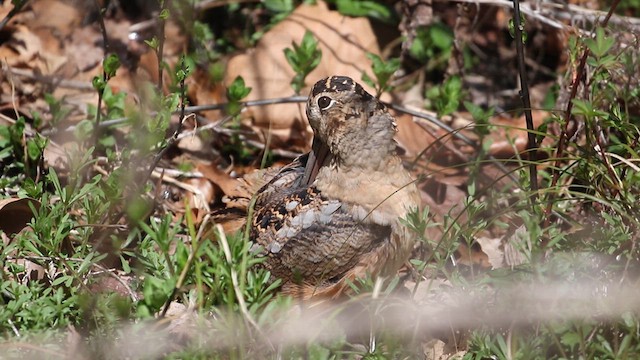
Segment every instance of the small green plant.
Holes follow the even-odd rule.
[[[26,136],[26,125],[24,117],[19,117],[14,124],[6,126],[0,126],[0,160],[3,164],[0,176],[0,186],[4,189],[11,188],[19,184],[28,178],[35,179],[38,175],[38,167],[44,150],[47,145],[48,140],[37,133],[33,136]]]
[[[376,54],[369,53],[367,56],[372,62],[372,69],[375,79],[371,78],[366,72],[363,72],[362,79],[365,83],[376,89],[376,97],[379,98],[382,93],[392,90],[391,80],[393,75],[400,67],[400,59],[394,58],[385,61]]]
[[[409,49],[410,55],[420,62],[426,64],[426,71],[441,70],[445,70],[448,62],[452,54],[454,42],[454,38],[452,30],[446,25],[439,21],[427,27],[419,28],[415,38]]]
[[[267,10],[275,14],[274,18],[271,21],[272,23],[280,21],[288,16],[294,9],[294,5],[293,0],[264,0],[263,3]]]
[[[396,19],[395,14],[388,5],[376,1],[364,0],[334,0],[331,2],[335,2],[337,9],[341,14],[354,17],[360,17],[365,16],[387,23],[393,23]]]
[[[305,85],[305,80],[308,74],[318,66],[322,58],[322,53],[318,46],[318,42],[310,31],[306,31],[300,44],[293,42],[292,45],[293,49],[289,48],[284,49],[285,58],[296,74],[292,80],[291,85],[297,95],[301,90]]]
[[[242,109],[241,101],[248,96],[251,91],[251,87],[247,87],[243,78],[239,76],[234,79],[234,80],[229,86],[226,91],[227,99],[227,105],[226,109],[228,114],[233,117],[237,117]]]
[[[436,110],[439,116],[443,116],[448,115],[456,111],[465,95],[463,88],[462,79],[458,76],[452,76],[446,79],[442,85],[437,85],[430,88],[426,91],[426,97],[429,102],[427,107],[430,107]]]

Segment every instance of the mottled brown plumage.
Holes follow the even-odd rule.
[[[336,76],[319,81],[312,89],[307,105],[307,115],[314,132],[313,150],[285,167],[258,191],[252,223],[251,237],[266,258],[264,265],[277,278],[283,279],[283,292],[305,299],[324,297],[336,298],[350,289],[349,284],[367,275],[384,276],[394,274],[407,259],[413,246],[413,236],[398,222],[412,209],[418,207],[419,197],[416,186],[395,152],[396,145],[393,139],[396,129],[394,120],[381,103],[348,77]]]

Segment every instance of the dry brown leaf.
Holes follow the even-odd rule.
[[[39,281],[44,279],[47,274],[47,270],[42,266],[30,260],[26,259],[16,259],[14,264],[20,265],[24,267],[24,271],[19,275],[22,284],[26,285],[31,281]]]
[[[450,341],[447,343],[439,339],[433,339],[422,344],[423,351],[425,360],[447,360],[462,359],[466,352],[467,351],[457,351],[457,347],[455,345],[456,341]]]
[[[194,103],[199,105],[212,104],[217,104],[224,101],[224,88],[221,84],[212,82],[207,73],[201,69],[195,69],[195,75],[187,78],[186,82],[188,86],[188,94],[189,98],[195,100]],[[221,116],[221,110],[213,110],[211,111],[204,111],[200,114],[204,117],[213,121],[219,119]]]
[[[418,185],[422,195],[422,203],[428,206],[431,212],[443,216],[449,214],[455,217],[463,208],[463,201],[467,195],[466,193],[456,186],[448,185],[431,178],[427,178],[425,182]],[[458,221],[464,222],[466,218],[463,212]]]
[[[4,19],[14,7],[12,2],[10,1],[6,1],[1,4],[0,5],[0,19]]]
[[[196,136],[188,136],[181,139],[177,142],[177,147],[184,153],[193,155],[197,158],[207,158],[211,155],[212,149],[210,145],[202,137]]]
[[[212,183],[216,185],[222,190],[225,195],[230,196],[235,196],[242,195],[238,193],[239,189],[240,183],[238,179],[234,178],[227,173],[220,169],[218,167],[215,163],[198,163],[195,168],[204,175],[204,177]]]
[[[104,54],[103,49],[96,44],[101,44],[102,38],[100,34],[91,27],[81,27],[72,34],[69,40],[65,45],[66,52],[70,60],[80,72],[86,72],[91,70],[101,64]]]
[[[199,178],[193,178],[185,180],[185,183],[190,185],[194,188],[198,190],[198,194],[189,193],[192,197],[190,204],[194,206],[198,205],[200,201],[204,200],[208,204],[212,202],[215,198],[216,191],[211,183],[207,179]],[[195,198],[198,197],[198,199]]]
[[[504,237],[504,261],[506,266],[513,267],[526,263],[527,257],[525,253],[526,249],[530,249],[531,245],[528,232],[524,225],[520,225],[514,232]]]
[[[460,243],[456,251],[456,260],[458,264],[469,266],[479,266],[487,269],[491,268],[491,263],[490,263],[488,255],[482,251],[477,243],[475,243],[470,247],[463,243]]]
[[[33,14],[33,19],[29,20],[29,25],[33,28],[45,28],[54,29],[60,38],[64,38],[71,34],[81,26],[85,12],[88,6],[93,6],[93,4],[78,4],[81,6],[75,6],[71,2],[55,0],[41,0],[32,2],[31,7]]]
[[[49,62],[45,61],[49,56],[43,48],[43,44],[40,38],[25,25],[17,25],[11,35],[11,38],[2,44],[2,50],[0,54],[4,56],[7,64],[12,67],[24,67],[25,65],[31,68],[36,68],[45,73],[49,73],[49,70],[56,70],[65,62],[58,57],[52,56]],[[45,60],[44,65],[41,60]]]
[[[487,255],[489,264],[490,264],[492,269],[502,268],[504,264],[504,253],[502,249],[502,238],[497,238],[479,237],[475,240],[480,246],[482,251]]]
[[[135,288],[134,281],[135,283],[135,278],[122,272],[123,271],[114,270],[108,274],[107,273],[97,274],[93,277],[89,287],[90,292],[94,294],[102,293],[107,294],[117,294],[123,297],[136,297],[137,295],[132,292],[132,288]]]
[[[419,125],[414,122],[412,116],[405,114],[398,114],[396,117],[396,121],[398,125],[398,132],[396,135],[396,139],[398,143],[405,151],[405,156],[408,158],[414,158],[420,154],[432,144],[435,139]]]
[[[510,157],[514,155],[514,148],[520,153],[525,152],[528,140],[528,133],[526,130],[526,123],[525,116],[523,115],[516,119],[499,116],[492,119],[491,123],[496,126],[496,131],[492,131],[488,137],[493,141],[489,149],[489,153],[494,156],[499,158]],[[545,118],[549,116],[549,111],[533,110],[532,115],[534,126],[536,128],[541,125]]]
[[[319,42],[322,53],[322,62],[307,78],[307,84],[311,85],[320,78],[333,75],[344,75],[359,80],[363,71],[370,69],[370,60],[365,56],[369,52],[379,54],[379,49],[371,25],[367,19],[346,17],[335,11],[330,11],[324,2],[320,1],[315,5],[301,5],[288,17],[264,35],[253,51],[233,57],[228,63],[225,83],[229,84],[238,76],[242,76],[247,86],[253,89],[246,100],[264,99],[290,96],[294,94],[289,82],[295,75],[284,57],[283,49],[292,47],[292,42],[300,43],[306,30],[310,31]],[[252,109],[253,125],[256,132],[261,133],[271,130],[273,144],[277,146],[283,143],[305,147],[310,143],[311,133],[304,116],[304,105],[279,104]],[[307,87],[300,92],[305,95],[309,92]]]
[[[9,235],[17,233],[27,226],[27,225],[33,217],[33,213],[29,205],[30,202],[37,210],[41,204],[37,200],[29,198],[10,198],[0,200],[0,229]]]
[[[69,155],[67,151],[62,147],[55,144],[51,143],[45,147],[43,155],[47,166],[53,167],[59,171],[62,169],[69,169]],[[63,136],[59,136],[55,138],[55,141],[59,141]],[[70,140],[74,140],[75,138]]]

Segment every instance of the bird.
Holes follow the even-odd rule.
[[[359,281],[369,276],[382,278],[394,275],[410,256],[416,237],[400,220],[419,207],[420,196],[414,180],[403,164],[396,151],[395,135],[397,128],[394,118],[379,100],[364,90],[362,86],[347,76],[332,76],[319,81],[312,87],[306,106],[306,114],[314,134],[311,150],[282,168],[257,191],[250,227],[250,236],[253,251],[263,258],[262,266],[269,270],[273,278],[281,280],[280,292],[303,300],[336,299],[353,293]]]

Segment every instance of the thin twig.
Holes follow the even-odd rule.
[[[110,49],[110,45],[108,40],[108,36],[104,19],[103,14],[103,10],[97,0],[94,0],[94,3],[98,11],[98,20],[101,32],[103,43],[103,58],[106,59],[109,54]],[[101,108],[103,96],[103,89],[98,90],[98,101],[96,115],[96,119],[94,135],[94,145],[96,145],[99,137],[99,126],[101,119]],[[103,72],[102,76],[105,83],[109,80],[108,75],[105,68],[103,63]]]
[[[86,81],[70,80],[65,79],[59,76],[39,74],[33,71],[25,69],[15,68],[7,66],[6,71],[12,74],[17,76],[35,80],[39,83],[50,85],[54,85],[60,88],[65,88],[81,90],[94,90],[94,89],[91,83]]]
[[[308,98],[303,96],[293,96],[289,97],[266,99],[242,102],[239,104],[244,107],[251,107],[269,105],[306,102]],[[201,105],[191,106],[185,106],[185,112],[194,113],[213,110],[220,110],[226,108],[228,104],[226,103],[222,103],[218,104]],[[105,121],[100,124],[101,127],[105,127],[119,125],[125,123],[131,119],[124,117]],[[76,126],[72,126],[65,129],[64,131],[69,132],[73,132]],[[151,112],[149,113],[152,117],[157,114],[157,112]],[[180,112],[174,110],[174,114]]]
[[[158,39],[158,47],[156,50],[156,54],[158,65],[158,89],[159,93],[163,94],[163,85],[164,55],[163,57],[165,38],[165,29],[166,19],[162,16],[160,16],[158,22]],[[170,9],[170,0],[167,0],[160,3],[164,6],[160,9],[160,15],[161,15],[163,11]]]
[[[528,138],[526,149],[529,161],[529,169],[531,192],[531,199],[534,204],[538,201],[537,163],[537,153],[538,147],[536,141],[535,130],[532,117],[531,106],[527,77],[525,59],[523,44],[524,38],[523,39],[524,24],[521,24],[521,15],[520,11],[519,0],[513,0],[514,4],[514,30],[519,73],[521,88],[519,95],[523,104],[523,108],[526,122]]]

